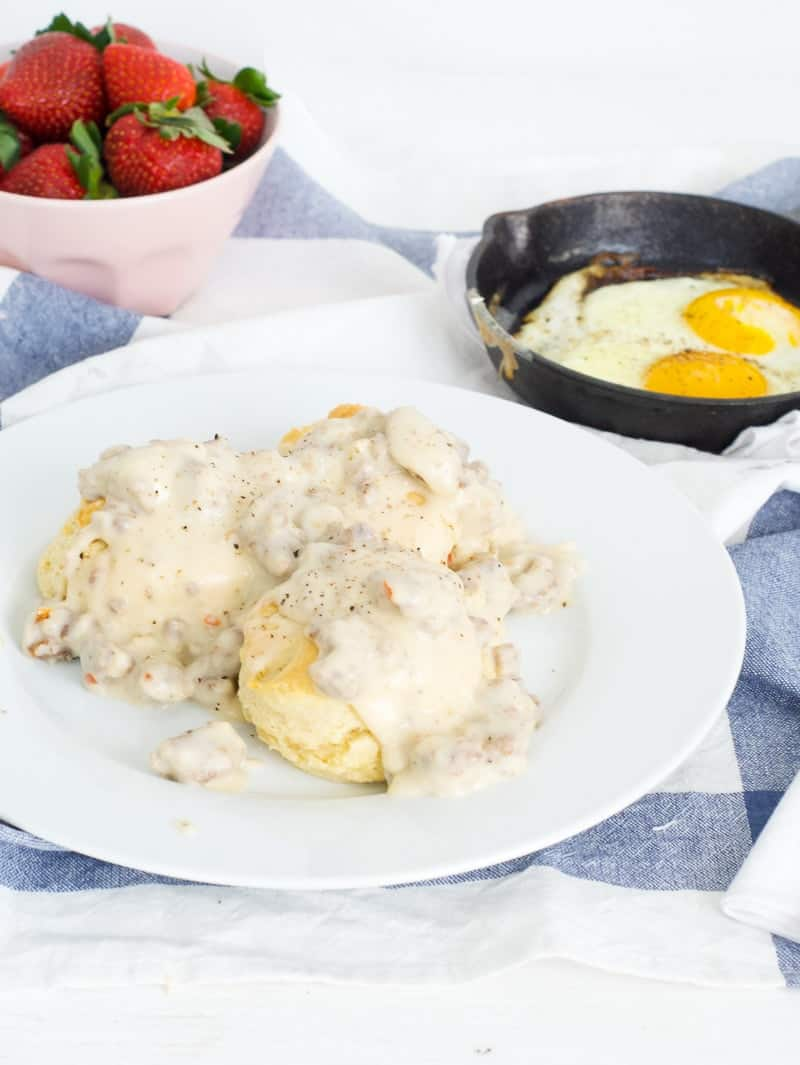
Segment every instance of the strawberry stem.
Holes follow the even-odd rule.
[[[18,131],[4,116],[0,115],[0,167],[7,174],[19,160],[21,152],[21,146]]]
[[[216,77],[210,70],[205,59],[199,64],[199,69],[206,79],[224,84],[232,84],[247,96],[251,101],[264,108],[269,108],[274,106],[281,95],[268,86],[265,73],[253,67],[245,67],[239,70],[231,81]],[[213,90],[209,89],[207,82],[201,82],[203,90],[198,85],[198,95],[208,94],[210,99],[213,95]]]
[[[214,97],[211,91],[207,80],[203,79],[196,82],[196,105],[204,108],[213,101]],[[188,63],[188,68],[193,77],[196,77],[196,73],[192,65]]]
[[[234,149],[230,139],[221,132],[217,130],[211,120],[201,108],[194,106],[183,111],[177,110],[178,96],[164,102],[134,103],[124,104],[109,115],[106,120],[107,125],[111,125],[124,115],[133,113],[142,124],[150,128],[157,129],[161,137],[167,140],[175,140],[180,136],[197,139],[230,155]],[[238,123],[230,123],[229,125],[238,127]]]
[[[63,12],[55,16],[47,27],[36,31],[36,36],[51,32],[63,32],[68,33],[85,42],[90,44],[101,52],[115,39],[110,16],[101,30],[94,34],[82,22],[74,22]]]
[[[105,199],[116,198],[117,192],[104,178],[104,171],[101,159],[102,138],[96,123],[77,120],[73,124],[70,135],[70,139],[75,148],[67,146],[66,154],[81,185],[85,191],[84,199]]]
[[[253,67],[245,67],[240,70],[233,79],[233,85],[246,94],[250,99],[266,108],[272,107],[280,98],[280,94],[271,89],[267,84],[266,77],[264,73]]]
[[[125,115],[133,113],[138,113],[149,106],[145,103],[130,102],[122,105],[110,113],[106,118],[105,123],[107,127],[111,127],[117,120]]]
[[[221,116],[216,116],[212,121],[214,128],[229,144],[234,153],[241,143],[242,129],[241,124],[235,121],[226,119]]]

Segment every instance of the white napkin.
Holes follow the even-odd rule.
[[[794,780],[773,813],[722,901],[723,913],[734,919],[800,943],[800,774]]]

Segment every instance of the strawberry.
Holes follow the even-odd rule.
[[[180,111],[174,98],[165,104],[156,102],[148,105],[127,105],[108,118],[111,126],[105,140],[105,156],[110,176],[119,193],[124,196],[148,195],[191,185],[215,176],[221,172],[223,154],[232,152],[228,142],[217,133],[207,115],[198,107]]]
[[[0,180],[0,192],[5,192],[38,197],[65,199],[83,199],[85,192],[67,155],[67,145],[63,143],[42,145],[37,148]]]
[[[65,141],[69,135],[73,122],[79,119],[101,122],[105,114],[101,56],[90,44],[64,32],[46,32],[21,47],[13,58],[5,77],[0,83],[0,109],[17,125],[38,141]]]
[[[263,73],[251,67],[242,68],[230,82],[215,77],[203,61],[199,69],[206,79],[198,84],[198,102],[206,112],[220,133],[228,139],[234,149],[233,160],[238,161],[250,155],[257,147],[261,138],[264,126],[263,108],[272,107],[279,98],[278,94],[268,87]]]
[[[127,103],[164,102],[177,97],[177,108],[183,110],[193,106],[196,96],[196,88],[192,75],[186,66],[157,52],[136,45],[112,43],[106,47],[103,56],[106,89],[110,110],[115,111]]]
[[[27,134],[19,130],[0,114],[0,178],[12,168],[22,158],[29,154],[33,148],[33,141]]]
[[[0,81],[3,80],[10,66],[11,60],[1,63],[0,66]]]
[[[231,84],[209,80],[204,83],[207,87],[208,96],[204,98],[203,109],[215,125],[230,141],[235,150],[232,159],[238,161],[250,155],[258,145],[263,131],[265,119],[262,109],[237,88]]]
[[[108,22],[105,26],[94,27],[90,32],[96,38],[100,38],[103,33],[108,32],[110,39],[108,43],[130,44],[157,52],[156,46],[151,38],[141,30],[126,24]]]
[[[100,161],[101,137],[95,124],[76,121],[72,130],[71,139],[77,151],[68,143],[46,144],[35,148],[0,179],[0,191],[28,196],[63,199],[87,199],[108,198],[116,194],[103,180],[103,170]]]

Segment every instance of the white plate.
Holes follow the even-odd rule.
[[[4,515],[0,534],[0,816],[34,833],[89,855],[167,875],[235,885],[324,888],[398,883],[450,874],[505,860],[562,840],[616,812],[665,778],[699,742],[727,702],[741,665],[745,626],[741,591],[729,558],[691,505],[639,463],[582,430],[519,405],[456,389],[412,381],[275,371],[182,379],[126,389],[74,403],[0,433],[0,493]],[[245,794],[227,795],[163,781],[148,770],[148,753],[160,739],[208,719],[199,707],[147,708],[96,698],[81,685],[78,667],[32,661],[18,647],[24,617],[35,601],[34,572],[37,555],[77,503],[76,473],[109,444],[184,435],[201,439],[220,432],[241,448],[272,446],[288,427],[312,421],[340,402],[361,402],[386,408],[411,403],[470,443],[475,456],[487,461],[536,537],[544,541],[574,540],[588,565],[573,606],[551,618],[517,618],[510,628],[522,647],[525,679],[544,702],[544,722],[533,738],[527,775],[464,799],[390,799],[381,793],[319,781],[296,770],[257,742],[251,748],[262,763]]]

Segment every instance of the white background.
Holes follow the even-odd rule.
[[[523,0],[285,0],[268,4],[234,0],[204,7],[195,0],[128,0],[112,12],[163,39],[180,41],[268,68],[271,82],[298,94],[344,152],[390,181],[418,181],[422,198],[456,201],[473,168],[513,177],[548,156],[635,153],[666,169],[682,148],[708,149],[709,173],[727,181],[726,153],[756,162],[795,152],[800,133],[797,49],[800,9],[794,0],[677,0],[659,5],[642,0],[547,1]],[[560,1062],[734,1065],[758,1058],[776,1065],[796,1060],[800,1033],[798,993],[700,990],[606,975],[559,963],[541,963],[461,987],[421,990],[293,985],[217,988],[210,970],[208,991],[142,987],[10,995],[0,998],[0,1062],[18,1065],[58,1057],[64,1065],[101,1063],[219,1062],[237,1053],[281,1063],[346,1063]],[[49,21],[55,0],[3,5],[3,37],[17,40]],[[105,18],[106,5],[85,4],[68,12],[88,23]]]

